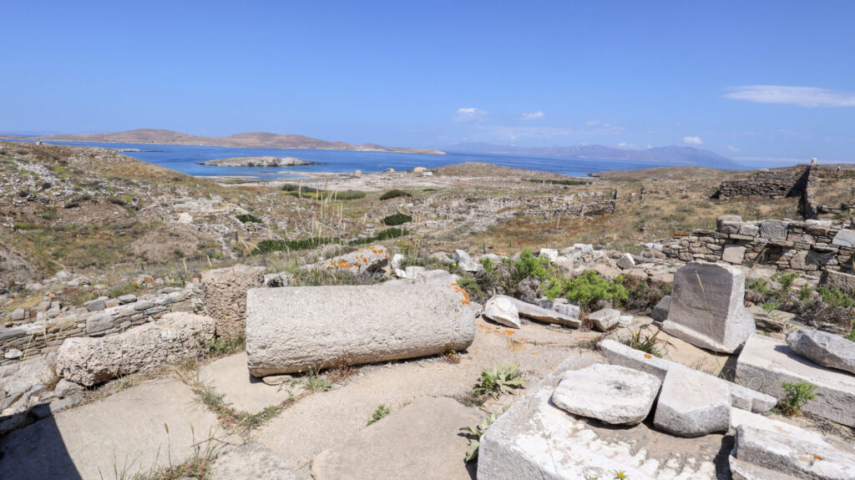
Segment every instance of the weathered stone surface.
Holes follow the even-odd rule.
[[[578,318],[562,314],[554,310],[548,309],[532,304],[523,301],[515,298],[503,295],[498,295],[493,298],[503,298],[507,299],[517,307],[519,315],[531,319],[547,323],[553,323],[577,328],[581,326],[581,322]],[[572,309],[570,311],[579,311]]]
[[[617,263],[618,267],[622,269],[622,270],[626,270],[631,269],[635,267],[635,262],[632,256],[627,253],[620,258]]]
[[[664,321],[667,319],[670,308],[671,295],[667,295],[662,298],[656,305],[652,311],[650,317],[657,321]]]
[[[308,269],[331,272],[333,271],[342,272],[348,272],[354,274],[359,274],[367,272],[373,272],[385,266],[389,260],[389,253],[385,246],[379,245],[373,245],[347,254],[335,257],[306,267]]]
[[[241,265],[236,265],[232,267],[203,271],[201,284],[203,291],[208,315],[216,320],[217,335],[223,337],[240,337],[244,335],[246,316],[246,294],[249,289],[262,287],[265,281],[264,276],[266,268]]]
[[[620,318],[620,311],[606,308],[592,313],[588,315],[587,319],[592,322],[594,326],[597,330],[605,332],[617,326]]]
[[[767,430],[763,430],[741,425],[736,430],[734,450],[732,454],[737,460],[785,475],[789,475],[796,478],[818,480],[846,480],[855,478],[855,455],[833,447],[823,442],[817,442],[804,438]]]
[[[822,274],[820,282],[821,284],[830,288],[836,288],[843,292],[851,295],[855,293],[855,275],[845,273],[831,270],[825,270]]]
[[[455,250],[455,258],[459,268],[465,272],[469,272],[473,273],[483,268],[483,266],[478,262],[472,259],[468,254],[468,253],[462,250]]]
[[[597,346],[607,358],[611,364],[623,366],[651,374],[664,381],[666,375],[669,369],[680,364],[650,355],[612,340],[608,339],[600,342]],[[777,403],[777,398],[719,378],[710,376],[718,382],[726,385],[731,395],[732,406],[745,410],[757,413],[764,413],[772,409]]]
[[[358,364],[417,357],[453,350],[463,350],[472,343],[475,333],[475,319],[478,313],[463,290],[455,285],[397,285],[393,286],[350,286],[296,287],[285,289],[253,289],[248,293],[246,346],[250,374],[260,377],[272,374],[298,372],[311,368],[324,368],[339,362]]]
[[[255,443],[247,443],[236,447],[226,449],[220,453],[211,467],[209,480],[294,480],[298,478],[285,461],[281,460],[267,449]]]
[[[460,428],[479,424],[481,415],[477,409],[465,407],[453,399],[426,397],[418,400],[372,425],[335,447],[319,454],[312,462],[312,477],[317,480],[351,480],[398,479],[411,478],[445,480],[467,480],[471,477],[461,465],[469,444],[467,439],[459,434]],[[400,455],[390,454],[390,452],[407,452]]]
[[[759,235],[759,226],[750,224],[743,224],[740,228],[738,234],[745,236],[755,237]]]
[[[842,229],[835,235],[832,241],[832,244],[851,248],[855,248],[855,230]]]
[[[75,383],[91,386],[119,376],[153,369],[192,354],[203,347],[214,336],[215,322],[212,318],[181,312],[165,314],[160,320],[133,328],[121,334],[98,338],[75,337],[66,339],[59,349],[57,357],[57,373],[62,377]]]
[[[450,273],[445,270],[438,269],[436,270],[416,271],[414,281],[416,284],[429,285],[450,285],[456,283],[458,280],[458,276]]]
[[[98,311],[105,310],[106,306],[105,298],[100,298],[98,299],[92,300],[85,303],[84,306],[89,312],[93,312]]]
[[[552,402],[560,408],[572,414],[597,419],[610,424],[637,425],[647,417],[660,389],[661,381],[655,376],[624,367],[604,364],[594,364],[581,369],[567,371],[552,395]]]
[[[733,244],[724,245],[724,249],[722,255],[722,261],[737,265],[742,264],[746,251],[746,247],[744,246]]]
[[[741,385],[761,390],[779,399],[786,395],[780,383],[785,382],[793,383],[808,382],[816,385],[815,399],[810,401],[803,407],[803,411],[855,428],[855,376],[847,373],[821,366],[803,358],[795,352],[783,341],[759,335],[752,335],[741,352],[737,364],[737,378]]]
[[[558,259],[559,255],[558,250],[554,249],[545,248],[541,248],[539,252],[539,257],[549,259],[550,262],[554,262]]]
[[[842,370],[855,374],[855,342],[834,334],[822,331],[805,329],[792,332],[786,336],[787,345],[801,356],[826,367]]]
[[[247,355],[245,351],[237,354],[219,359],[201,369],[199,373],[199,379],[207,386],[214,388],[218,393],[223,395],[224,401],[239,411],[245,411],[251,414],[256,414],[271,406],[276,406],[288,400],[292,393],[299,394],[299,392],[291,392],[287,386],[272,386],[265,383],[259,378],[250,376],[247,365]]]
[[[762,221],[760,224],[760,234],[761,238],[780,240],[786,240],[789,222],[782,220],[774,220],[768,219]]]
[[[516,328],[520,328],[520,321],[517,307],[511,301],[506,298],[494,296],[485,303],[484,311],[483,315],[490,320],[509,327]]]
[[[210,438],[222,438],[216,416],[198,403],[196,395],[177,379],[153,381],[121,391],[102,400],[63,412],[11,433],[0,442],[0,471],[4,480],[61,479],[99,480],[105,478],[113,478],[116,470],[132,478],[137,472],[147,473],[154,468],[180,464],[190,457],[196,449],[205,450],[210,442],[214,448],[218,443]]]
[[[676,273],[668,318],[662,325],[663,330],[694,345],[718,352],[731,353],[738,349],[755,330],[754,318],[748,313],[743,304],[745,283],[742,270],[734,266],[693,262],[679,269]]]
[[[649,428],[643,423],[630,427],[601,426],[590,420],[570,414],[552,404],[550,400],[556,385],[567,371],[586,367],[593,362],[572,356],[557,367],[555,371],[534,386],[489,428],[481,440],[478,462],[478,480],[578,480],[588,477],[613,478],[616,471],[623,471],[627,478],[660,480],[680,478],[701,480],[717,478],[714,459],[721,448],[721,435],[692,439],[676,438]]]
[[[675,366],[668,369],[658,400],[654,420],[656,428],[681,437],[697,437],[716,432],[727,432],[730,427],[730,417],[731,401],[730,392],[726,385],[706,374],[686,367]]]

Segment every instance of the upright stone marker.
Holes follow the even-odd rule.
[[[217,335],[223,337],[240,337],[244,335],[246,316],[246,296],[249,289],[261,287],[265,284],[264,274],[267,268],[242,265],[206,271],[202,274],[201,285],[204,291],[207,313],[216,320]]]
[[[248,292],[247,307],[246,347],[250,375],[261,377],[274,374],[304,371],[310,368],[326,368],[340,363],[359,364],[425,356],[452,350],[464,350],[473,342],[475,334],[475,318],[479,312],[471,303],[466,292],[456,284],[440,285],[407,285],[293,287],[282,289],[253,289]]]
[[[696,346],[718,352],[732,353],[740,347],[755,330],[755,326],[753,318],[743,305],[745,284],[744,273],[736,266],[693,262],[676,271],[668,318],[662,325],[663,330]]]

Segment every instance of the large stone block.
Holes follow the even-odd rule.
[[[217,324],[217,336],[241,337],[244,335],[246,318],[246,295],[248,290],[264,286],[265,281],[264,274],[266,270],[265,267],[255,267],[243,265],[236,265],[232,267],[203,271],[201,284],[203,291],[208,315],[215,319]]]
[[[840,272],[831,270],[825,270],[822,274],[820,283],[826,287],[839,289],[841,291],[848,294],[855,294],[855,275]]]
[[[809,382],[816,386],[815,399],[808,401],[802,410],[806,412],[855,428],[855,376],[821,366],[803,358],[795,352],[783,341],[760,335],[752,335],[746,343],[737,361],[737,377],[741,385],[761,390],[779,399],[786,397],[782,382],[796,383]]]
[[[738,265],[742,264],[746,251],[746,247],[741,245],[733,244],[729,244],[724,246],[722,257],[722,261]]]
[[[668,318],[663,324],[662,329],[668,333],[699,347],[723,353],[734,353],[755,330],[754,319],[743,305],[745,282],[744,275],[741,269],[734,266],[693,262],[679,269],[676,273]]]
[[[654,320],[662,322],[667,319],[670,308],[671,297],[668,295],[662,298],[656,305],[652,311],[650,315]]]
[[[98,338],[67,338],[59,348],[57,356],[57,373],[67,380],[87,386],[91,386],[119,376],[151,370],[163,364],[170,363],[189,355],[194,354],[213,338],[216,324],[212,318],[181,312],[165,314],[160,320],[133,328],[121,334]]]
[[[248,293],[246,347],[250,374],[259,377],[274,374],[304,371],[310,368],[325,368],[340,362],[359,364],[418,357],[467,348],[474,341],[476,310],[463,289],[455,285],[394,285],[390,286],[345,286],[293,287],[285,289],[253,289]]]
[[[607,339],[600,342],[598,346],[611,364],[623,366],[653,375],[664,381],[667,373],[672,367],[680,367],[680,364],[648,354],[612,340]],[[712,379],[727,386],[730,392],[733,407],[756,413],[764,413],[772,409],[777,404],[777,399],[771,396],[722,379],[717,377],[708,376]]]
[[[503,325],[514,328],[520,328],[521,326],[517,307],[511,301],[504,297],[494,296],[485,303],[483,316],[488,319]]]
[[[729,389],[715,378],[698,371],[684,367],[678,366],[669,369],[662,386],[654,418],[654,425],[661,430],[682,437],[697,437],[716,432],[727,432],[730,427],[730,417],[731,401]]]
[[[481,439],[478,463],[478,480],[577,480],[597,477],[601,479],[612,479],[617,471],[623,471],[627,478],[662,480],[680,478],[699,480],[716,479],[715,457],[719,454],[722,436],[689,439],[676,437],[654,430],[643,423],[630,427],[615,427],[567,413],[551,402],[553,391],[566,372],[587,367],[592,361],[577,357],[570,357],[548,376],[534,386],[490,427]]]
[[[846,371],[855,374],[855,343],[839,335],[821,331],[805,329],[792,332],[786,336],[787,344],[799,355],[823,366]]]
[[[785,240],[787,237],[789,222],[782,220],[773,220],[770,219],[761,221],[759,231],[761,238],[765,238],[775,240]]]
[[[851,248],[855,247],[855,230],[843,229],[836,234],[833,239],[832,244],[835,245]]]
[[[552,395],[552,402],[560,408],[573,414],[597,419],[610,424],[637,425],[647,417],[660,389],[661,381],[654,376],[621,366],[602,364],[595,364],[579,370],[571,370],[566,373]]]
[[[558,312],[554,310],[544,308],[509,296],[502,295],[498,295],[493,298],[504,298],[513,303],[517,308],[520,316],[546,323],[553,323],[577,328],[581,326],[581,321],[578,317],[578,313],[576,317],[569,316]],[[569,306],[567,311],[578,312],[578,308],[573,309],[574,306]]]

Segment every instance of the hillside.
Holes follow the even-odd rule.
[[[447,151],[476,153],[552,157],[577,158],[589,158],[634,161],[656,163],[672,165],[688,165],[707,166],[714,165],[719,168],[739,168],[739,166],[727,158],[710,151],[688,147],[678,146],[655,147],[642,150],[619,149],[598,145],[583,145],[562,147],[558,146],[548,147],[524,147],[495,145],[483,143],[465,143],[447,147]]]
[[[438,150],[389,147],[368,143],[361,145],[355,145],[343,142],[330,142],[301,135],[279,134],[264,132],[253,132],[241,133],[223,137],[211,137],[190,135],[174,131],[157,129],[138,129],[113,133],[78,135],[65,134],[47,136],[38,138],[47,141],[145,144],[184,145],[201,145],[231,147],[258,148],[303,149],[362,151],[428,154],[445,154]]]

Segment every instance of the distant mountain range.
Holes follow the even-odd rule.
[[[646,162],[670,165],[696,165],[710,167],[738,167],[732,160],[709,151],[689,147],[677,146],[655,147],[642,150],[619,149],[598,145],[586,145],[562,147],[558,146],[548,147],[522,147],[495,145],[483,143],[464,143],[451,146],[444,149],[450,152],[457,152],[527,156],[557,157],[572,158],[589,158]]]
[[[211,137],[190,135],[174,131],[154,129],[138,129],[129,131],[101,134],[73,135],[66,134],[36,137],[41,140],[49,141],[144,144],[185,145],[196,145],[254,148],[305,149],[363,151],[427,154],[441,155],[445,152],[432,149],[417,149],[390,147],[367,143],[359,146],[343,142],[330,142],[300,135],[278,134],[263,132],[251,132],[222,137]]]

